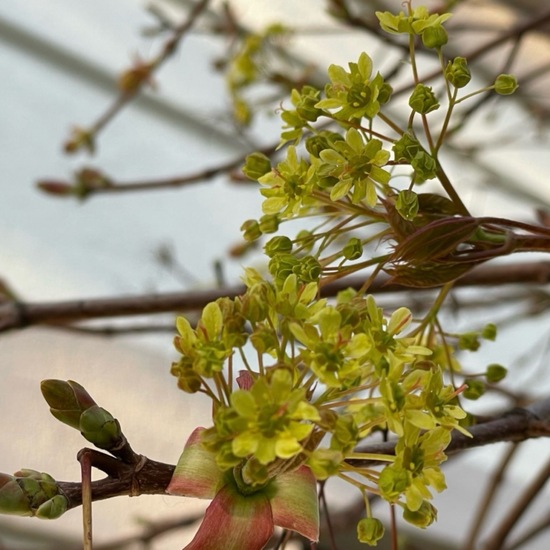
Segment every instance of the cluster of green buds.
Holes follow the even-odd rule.
[[[58,519],[67,509],[69,503],[60,490],[55,480],[48,474],[28,469],[24,469],[12,475],[0,473],[0,513],[23,516],[33,516],[43,519]]]

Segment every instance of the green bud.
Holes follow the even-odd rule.
[[[194,394],[201,388],[202,380],[199,374],[193,370],[191,362],[186,357],[176,363],[172,363],[170,373],[178,378],[177,386],[186,393]]]
[[[390,99],[393,92],[393,88],[388,83],[384,82],[380,88],[379,87],[377,101],[382,105],[386,104]]]
[[[41,382],[41,391],[44,398],[50,407],[50,411],[55,418],[64,423],[79,430],[80,418],[82,412],[97,404],[81,385],[71,380],[67,381],[49,379]]]
[[[244,232],[244,239],[249,242],[256,240],[262,235],[259,224],[256,220],[247,220],[241,225],[240,230]]]
[[[427,27],[422,33],[421,38],[423,43],[425,47],[430,48],[439,48],[447,44],[448,40],[448,35],[446,29],[441,25],[435,25]]]
[[[307,463],[317,480],[324,480],[339,473],[341,464],[344,460],[344,457],[341,451],[333,449],[320,448],[313,451],[308,459]]]
[[[382,539],[385,529],[381,521],[375,518],[362,518],[357,525],[357,537],[360,543],[364,543],[370,546],[376,546],[378,542]]]
[[[266,214],[261,217],[259,221],[259,225],[260,231],[264,234],[274,233],[278,230],[280,222],[279,216],[276,214]]]
[[[341,141],[344,141],[344,137],[340,133],[324,130],[305,139],[305,144],[306,150],[313,156],[318,158],[321,151],[334,148],[334,144]]]
[[[423,150],[419,150],[411,161],[411,165],[415,171],[416,176],[415,181],[417,183],[421,183],[427,180],[435,178],[437,174],[437,164],[434,158],[429,154]]]
[[[406,507],[403,513],[403,518],[408,522],[417,527],[425,528],[432,524],[437,518],[437,511],[433,505],[427,501],[423,501],[421,507],[416,511],[412,511],[407,508]]]
[[[500,95],[511,95],[517,90],[518,86],[517,80],[515,76],[507,74],[500,74],[496,79],[494,85],[495,92]]]
[[[36,516],[40,519],[57,519],[67,511],[68,506],[68,502],[65,496],[61,495],[57,495],[40,505],[36,511]]]
[[[282,254],[278,254],[269,261],[268,268],[273,278],[281,283],[285,281],[287,277],[295,272],[294,270],[300,270],[300,260],[288,252]]]
[[[313,282],[318,280],[322,272],[322,267],[318,260],[314,256],[308,255],[301,259],[300,262],[299,274],[300,278],[303,282]]]
[[[24,516],[35,516],[45,518],[59,517],[67,508],[67,499],[60,492],[56,482],[50,475],[29,469],[24,469],[17,472],[13,476],[0,473],[0,513]]]
[[[307,85],[302,88],[301,93],[297,93],[294,89],[291,96],[296,106],[296,110],[299,116],[304,120],[310,122],[315,122],[323,113],[323,111],[315,106],[319,101],[320,91],[313,87]]]
[[[331,442],[331,448],[339,449],[345,452],[347,451],[351,451],[356,444],[359,438],[359,430],[354,418],[351,414],[347,414],[338,416],[333,430]]]
[[[415,156],[422,149],[417,139],[407,132],[405,132],[400,139],[395,142],[393,146],[394,158],[397,162],[410,162]]]
[[[458,342],[458,348],[462,350],[477,351],[481,345],[479,341],[479,337],[477,333],[473,332],[465,333],[460,335]]]
[[[267,295],[268,289],[267,283],[255,283],[241,299],[242,305],[242,314],[245,318],[253,323],[259,322],[263,320],[267,317],[268,311]]]
[[[261,327],[256,329],[250,337],[250,341],[255,349],[260,353],[268,353],[278,348],[279,341],[274,331],[269,328],[265,327]]]
[[[483,381],[475,379],[470,379],[465,381],[466,387],[462,394],[466,399],[475,400],[482,396],[485,392],[485,385]]]
[[[431,87],[426,86],[423,84],[417,84],[409,99],[409,106],[416,112],[422,114],[426,114],[438,109],[440,105]]]
[[[410,190],[404,190],[399,192],[398,197],[396,203],[396,208],[399,213],[405,220],[412,221],[416,217],[419,208],[418,197],[416,193]]]
[[[410,474],[405,469],[393,466],[386,466],[381,472],[378,481],[379,488],[383,497],[390,502],[396,501],[399,497],[407,488],[410,484]]]
[[[457,88],[462,88],[470,82],[471,78],[471,74],[469,68],[468,68],[466,59],[462,57],[456,57],[453,61],[449,61],[444,72],[445,79]]]
[[[243,173],[250,179],[255,181],[267,173],[272,169],[270,160],[265,154],[258,152],[256,152],[246,157],[245,164],[243,168]]]
[[[496,325],[492,323],[488,323],[482,330],[481,335],[482,338],[486,340],[494,341],[496,339],[497,333],[497,329]]]
[[[118,421],[106,410],[96,405],[88,409],[81,415],[80,422],[80,430],[83,436],[89,441],[98,447],[104,449],[109,449],[117,445],[121,441],[122,433]]]
[[[271,258],[279,253],[290,253],[292,250],[292,243],[291,239],[286,236],[278,236],[271,239],[265,244],[264,249],[266,255]]]
[[[506,377],[507,373],[507,369],[503,366],[499,364],[490,364],[487,368],[486,374],[486,378],[487,382],[494,383],[498,382]]]
[[[0,513],[5,514],[24,516],[32,516],[32,512],[29,501],[24,491],[19,485],[16,477],[8,474],[0,473]]]
[[[350,239],[344,247],[342,252],[345,259],[350,260],[355,260],[361,257],[363,253],[363,246],[360,239],[354,237]]]

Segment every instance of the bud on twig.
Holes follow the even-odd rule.
[[[80,431],[83,436],[97,447],[108,450],[122,443],[123,437],[118,421],[106,410],[98,406],[92,398],[81,385],[73,381],[51,380],[46,380],[41,383],[41,391],[50,408],[52,415],[60,421]]]
[[[68,500],[61,492],[55,480],[48,474],[28,469],[24,469],[12,475],[0,473],[0,513],[24,516],[34,516],[44,519],[55,519],[61,516],[68,508]]]

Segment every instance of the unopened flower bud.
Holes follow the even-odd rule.
[[[496,79],[494,84],[494,88],[497,94],[502,95],[511,95],[517,90],[518,86],[517,80],[515,76],[507,74],[500,74]]]
[[[278,214],[266,214],[261,217],[259,221],[259,227],[262,233],[265,234],[273,233],[277,231],[279,227],[280,221]]]
[[[359,238],[353,237],[348,240],[342,251],[344,256],[348,260],[355,260],[361,257],[363,253],[363,247]]]
[[[441,25],[435,25],[426,27],[420,36],[425,47],[430,48],[439,48],[447,44],[448,40],[448,35],[446,29]]]
[[[300,279],[304,282],[312,282],[318,280],[322,272],[322,267],[318,260],[314,256],[308,255],[301,259],[300,264],[300,268],[299,273]]]
[[[255,181],[267,173],[272,169],[270,159],[264,154],[259,152],[255,152],[247,156],[243,169],[243,173],[250,179]]]
[[[291,252],[292,248],[292,243],[291,239],[286,236],[278,236],[271,239],[265,244],[264,248],[265,254],[271,258],[278,253],[287,253]]]
[[[262,234],[260,227],[257,221],[250,219],[252,220],[247,220],[242,224],[240,228],[244,233],[244,239],[249,242],[258,239]]]
[[[381,521],[375,518],[362,518],[357,525],[357,536],[359,541],[370,546],[376,546],[377,544],[382,538],[384,534],[384,527]]]
[[[409,99],[409,106],[416,112],[422,114],[426,114],[438,109],[440,105],[431,87],[426,86],[423,84],[417,84]]]
[[[491,383],[495,383],[501,380],[506,377],[507,373],[507,369],[503,366],[498,364],[491,364],[487,367],[486,376],[486,380]]]
[[[433,505],[427,501],[423,501],[419,509],[415,511],[412,511],[406,507],[403,513],[403,518],[411,524],[421,528],[425,528],[432,524],[437,518],[437,511]]]
[[[445,79],[457,88],[462,88],[470,82],[471,78],[471,74],[469,68],[468,68],[466,59],[462,57],[456,57],[453,61],[449,61],[444,72]]]

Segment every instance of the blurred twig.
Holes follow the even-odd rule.
[[[233,297],[243,294],[246,290],[243,284],[226,288],[134,296],[97,299],[82,299],[73,301],[57,302],[30,303],[11,301],[0,303],[0,332],[15,329],[20,329],[35,325],[63,325],[97,318],[192,311],[200,309],[210,302],[222,297]],[[542,261],[532,263],[486,266],[478,267],[455,282],[455,286],[492,286],[508,284],[546,284],[550,282],[550,262]],[[329,297],[346,288],[361,288],[365,281],[364,277],[356,276],[342,279],[322,287],[320,295]],[[410,291],[408,287],[388,283],[388,277],[379,277],[369,286],[369,291],[373,293]]]

